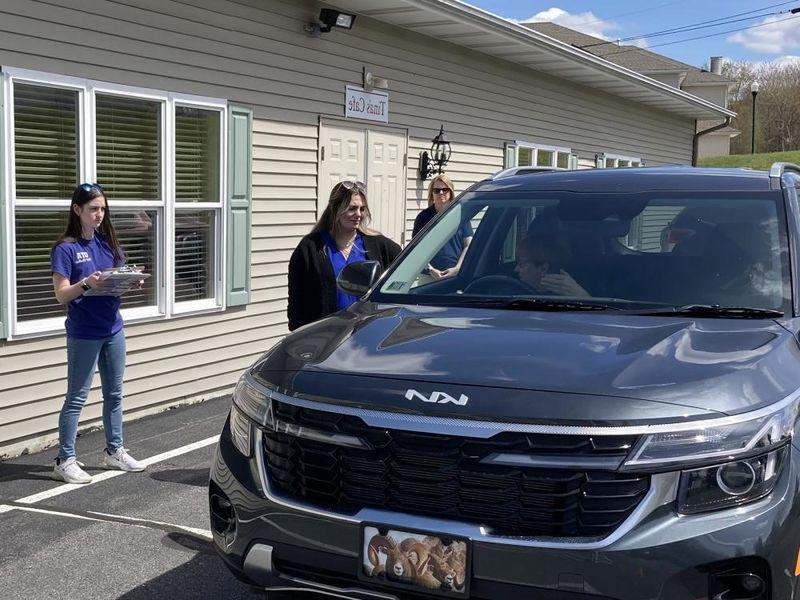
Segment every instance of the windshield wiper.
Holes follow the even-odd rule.
[[[456,306],[475,306],[513,310],[550,311],[601,311],[612,310],[617,311],[622,309],[611,305],[572,300],[566,300],[531,298],[515,298],[513,299],[473,299],[456,302]]]
[[[686,305],[660,309],[630,311],[632,314],[657,316],[661,315],[672,316],[724,317],[733,318],[772,318],[785,316],[783,312],[779,310],[752,307],[734,306],[724,306],[716,304],[688,304]]]

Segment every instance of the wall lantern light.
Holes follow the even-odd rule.
[[[303,29],[314,37],[318,37],[323,33],[331,31],[333,27],[337,27],[345,29],[351,30],[357,15],[342,12],[332,9],[321,9],[317,22],[312,22],[305,25]]]
[[[441,174],[448,163],[451,156],[451,148],[450,144],[445,138],[442,124],[439,132],[432,141],[430,153],[423,151],[420,156],[419,163],[419,179],[424,180],[434,173]]]

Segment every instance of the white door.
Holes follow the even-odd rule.
[[[406,133],[383,130],[324,125],[321,129],[320,146],[318,216],[325,209],[331,188],[338,182],[344,180],[364,181],[367,185],[367,193],[372,219],[370,226],[402,245],[405,226],[405,176]]]
[[[342,180],[365,181],[365,159],[364,152],[366,137],[366,130],[343,127],[334,127],[324,126],[321,131],[320,142],[320,158],[318,182],[319,190],[318,194],[317,213],[319,217],[327,205],[330,192],[335,184]]]
[[[372,227],[402,245],[405,226],[405,170],[406,136],[401,133],[376,130],[369,130],[367,137],[368,148],[367,177],[369,203],[372,216]]]

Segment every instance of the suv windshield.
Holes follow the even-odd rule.
[[[398,303],[556,310],[636,309],[694,310],[713,316],[721,307],[788,311],[790,294],[787,238],[781,194],[774,192],[652,192],[591,194],[563,192],[476,192],[467,193],[426,229],[369,299]],[[463,253],[460,265],[445,272],[435,266],[447,255],[452,262]],[[742,315],[758,316],[759,311],[740,311]]]

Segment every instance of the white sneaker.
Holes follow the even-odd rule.
[[[55,465],[51,478],[58,481],[75,484],[85,484],[91,482],[92,476],[85,472],[82,468],[84,464],[80,462],[73,456],[61,461]]]
[[[145,471],[145,466],[131,456],[130,456],[125,448],[118,448],[114,454],[109,454],[106,449],[103,454],[102,465],[109,469],[117,469],[125,471]]]

